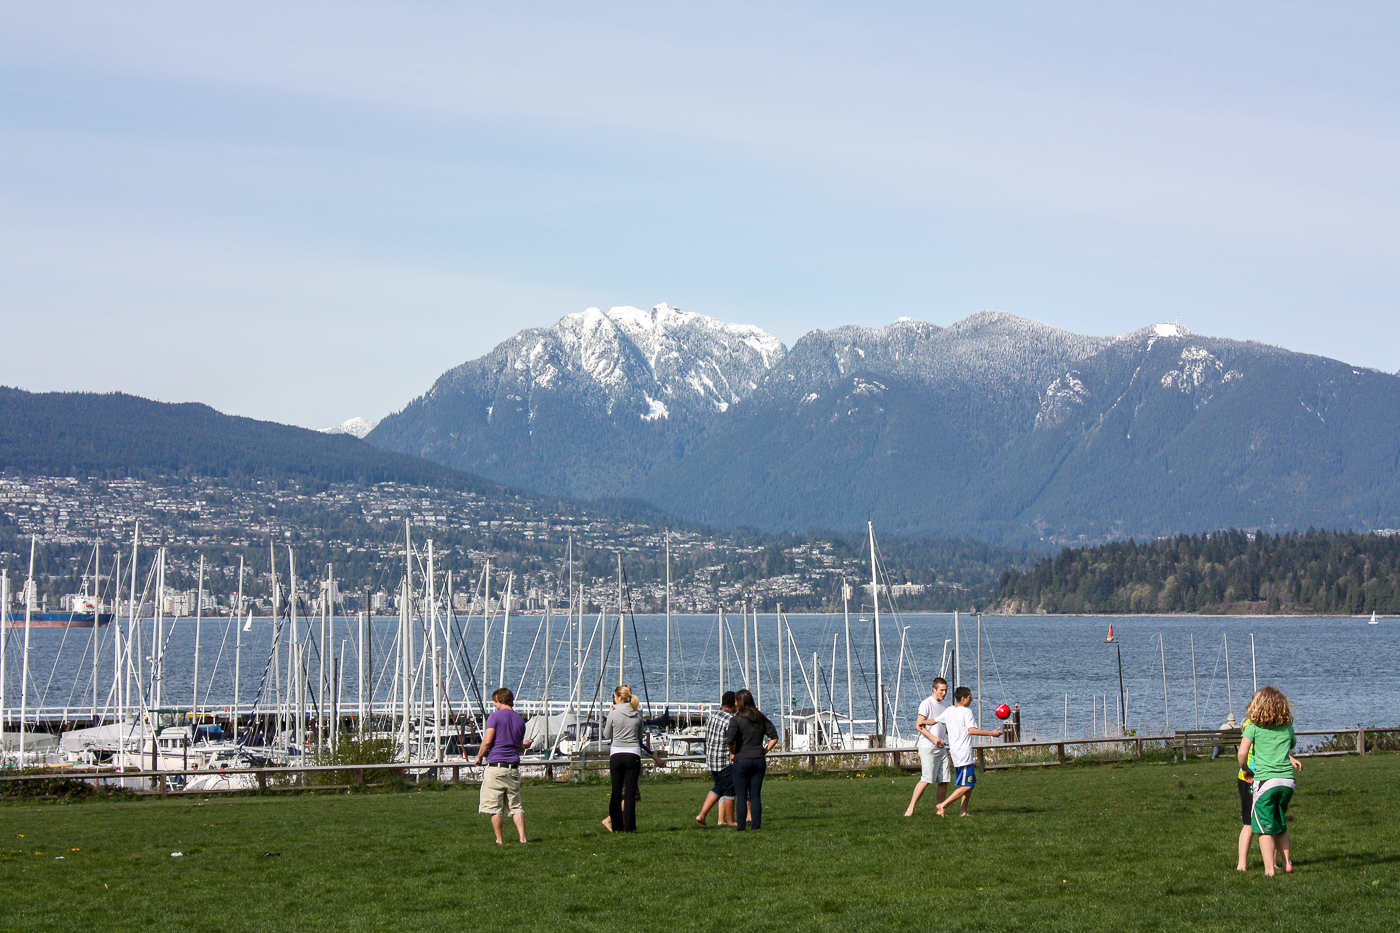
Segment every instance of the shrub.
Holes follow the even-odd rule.
[[[347,735],[341,736],[335,750],[319,750],[311,762],[317,765],[345,765],[390,764],[397,761],[399,748],[396,740],[390,737],[374,736]],[[306,786],[355,785],[358,772],[353,770],[310,771],[300,777]],[[407,787],[408,783],[402,772],[390,769],[377,769],[364,772],[364,786],[385,789],[401,790]]]

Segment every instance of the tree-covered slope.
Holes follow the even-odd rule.
[[[1214,614],[1250,612],[1339,614],[1400,613],[1400,536],[1316,531],[1275,535],[1231,531],[1206,535],[1183,535],[1139,544],[1131,540],[1091,548],[1065,549],[1059,555],[1041,560],[1026,572],[1006,571],[991,611],[1015,613],[1121,613],[1190,612]]]
[[[0,470],[43,475],[107,478],[198,475],[237,483],[255,480],[312,482],[396,482],[480,491],[499,489],[499,484],[422,459],[379,449],[346,434],[337,435],[224,414],[199,403],[166,404],[119,393],[34,393],[0,386]]]

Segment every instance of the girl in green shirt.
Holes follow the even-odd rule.
[[[1259,835],[1266,876],[1275,875],[1277,851],[1282,852],[1286,874],[1294,871],[1285,816],[1296,785],[1294,771],[1302,769],[1302,764],[1292,753],[1296,740],[1293,723],[1293,710],[1285,695],[1275,687],[1266,686],[1255,693],[1246,711],[1246,722],[1238,752],[1240,768],[1249,768],[1253,773],[1251,829]]]

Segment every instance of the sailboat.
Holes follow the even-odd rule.
[[[1378,624],[1377,614],[1374,609],[1370,617],[1369,624],[1373,625]]]

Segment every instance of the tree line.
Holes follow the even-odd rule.
[[[993,611],[1025,613],[1198,613],[1202,614],[1269,613],[1339,615],[1400,612],[1400,536],[1312,529],[1275,535],[1233,529],[1204,535],[1184,535],[1139,543],[1131,539],[1087,548],[1066,548],[1056,556],[1044,558],[1024,572],[1012,569],[1003,573]]]

